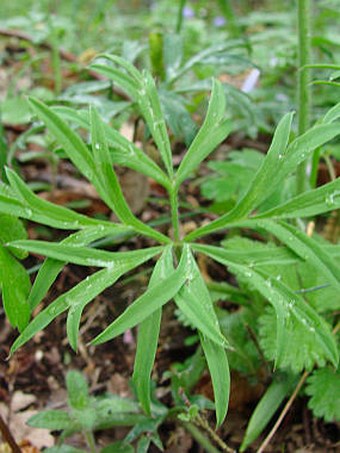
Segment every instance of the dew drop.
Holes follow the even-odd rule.
[[[284,155],[280,153],[278,156],[278,159],[281,160],[282,160],[284,156],[282,156]]]
[[[95,149],[99,150],[100,148],[100,144],[98,143],[95,144]]]
[[[327,196],[325,200],[326,205],[328,206],[332,206],[334,203],[334,194],[331,194]]]
[[[33,214],[32,210],[28,208],[26,209],[25,210],[25,214],[27,218],[31,218]]]

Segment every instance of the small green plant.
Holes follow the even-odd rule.
[[[126,273],[152,259],[156,259],[147,289],[119,316],[91,341],[97,345],[111,340],[138,325],[137,346],[133,377],[137,397],[144,412],[154,416],[151,400],[151,375],[159,336],[163,306],[173,300],[181,314],[196,331],[211,377],[215,401],[216,423],[219,427],[227,414],[230,385],[228,351],[236,351],[229,338],[228,323],[214,305],[208,288],[196,260],[196,254],[202,254],[225,266],[236,278],[240,287],[247,287],[246,302],[254,314],[262,318],[260,336],[267,360],[273,361],[276,369],[292,369],[295,373],[328,363],[337,368],[339,356],[335,337],[320,305],[306,301],[300,275],[307,279],[312,271],[317,273],[317,285],[334,291],[339,290],[340,277],[336,259],[339,247],[322,242],[318,236],[310,237],[299,220],[338,209],[340,205],[340,179],[258,211],[258,207],[281,187],[289,175],[318,148],[339,135],[340,103],[332,108],[319,122],[295,139],[291,139],[292,113],[286,114],[278,124],[269,151],[231,209],[216,219],[183,236],[179,213],[179,192],[184,181],[193,176],[201,163],[232,131],[231,121],[225,117],[226,97],[221,83],[213,79],[209,104],[204,122],[189,146],[178,168],[173,167],[171,146],[161,105],[154,80],[147,71],[139,72],[134,66],[117,56],[105,55],[100,57],[108,62],[104,73],[135,101],[159,152],[159,164],[102,120],[93,106],[87,113],[63,107],[49,107],[35,98],[29,99],[32,109],[55,138],[69,159],[94,186],[101,197],[119,219],[117,223],[90,218],[44,200],[35,195],[13,170],[6,169],[7,183],[0,183],[0,213],[26,219],[55,228],[75,232],[59,243],[22,239],[22,234],[3,239],[3,261],[7,272],[15,274],[18,264],[13,254],[36,253],[47,257],[36,277],[31,290],[23,284],[20,311],[16,295],[5,291],[4,276],[2,282],[6,313],[13,326],[18,327],[21,333],[11,348],[12,354],[61,314],[67,312],[66,330],[70,345],[77,351],[79,328],[83,311],[92,300]],[[153,179],[163,186],[168,195],[172,231],[169,236],[141,221],[133,214],[125,200],[114,169],[114,165],[128,167]],[[29,315],[42,300],[66,263],[100,268],[44,308],[29,322]],[[94,241],[110,236],[120,238],[125,235],[141,235],[158,245],[127,252],[114,252],[93,247]],[[206,244],[203,239],[216,232],[244,230],[261,235],[265,244],[235,236],[235,242],[226,246]],[[88,144],[64,120],[90,131],[90,139]],[[298,332],[300,356],[295,359],[289,348],[297,347],[293,333]],[[188,412],[185,421],[197,416],[195,408]],[[70,395],[71,407],[77,411],[77,406]],[[278,384],[281,394],[289,388]],[[293,266],[295,274],[294,282],[289,272]],[[314,394],[312,380],[308,391]],[[317,399],[310,404],[318,408]]]

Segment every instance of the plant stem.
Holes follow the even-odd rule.
[[[87,443],[90,449],[91,453],[96,453],[97,451],[96,447],[95,442],[94,436],[92,431],[86,431],[84,434]]]
[[[310,37],[311,33],[310,16],[310,12],[311,4],[310,0],[298,0],[297,14],[298,28],[298,111],[298,131],[299,135],[303,134],[309,127],[309,121],[311,100],[310,85],[309,87],[310,77],[310,73],[306,65],[310,64],[311,58],[311,52]],[[304,192],[306,189],[307,175],[306,177],[307,162],[303,162],[297,167],[296,184],[296,190],[297,194]]]
[[[186,0],[180,0],[180,4],[178,10],[177,20],[176,27],[176,32],[178,35],[181,31],[183,22],[183,12],[186,2]]]
[[[173,184],[170,193],[169,192],[170,198],[171,214],[173,233],[173,238],[175,245],[178,245],[180,241],[180,227],[179,223],[178,204],[178,190],[174,182]]]
[[[186,422],[182,422],[182,423],[185,428],[206,452],[211,453],[219,453],[219,449],[218,451],[210,442],[201,432],[198,428],[191,423]]]

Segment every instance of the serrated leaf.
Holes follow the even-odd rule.
[[[128,329],[133,327],[144,320],[156,310],[160,308],[177,294],[187,278],[188,272],[187,266],[188,260],[188,256],[190,252],[188,246],[185,246],[178,266],[175,271],[170,272],[166,278],[161,282],[150,288],[131,305],[112,323],[100,334],[91,342],[94,344],[100,344],[116,337]]]
[[[271,343],[274,358],[277,366],[281,366],[284,360],[287,342],[286,325],[290,325],[292,319],[297,321],[304,331],[309,335],[314,335],[322,353],[321,360],[329,360],[336,366],[339,359],[337,349],[334,338],[327,323],[309,305],[305,303],[301,296],[293,291],[280,281],[275,278],[271,278],[268,274],[260,270],[234,263],[221,257],[213,251],[211,247],[200,245],[199,250],[209,256],[213,259],[227,266],[231,272],[241,276],[249,281],[273,306],[275,310],[276,320],[276,341]],[[193,250],[197,249],[196,245],[192,245]],[[302,332],[299,338],[303,338]]]
[[[308,404],[308,406],[313,412],[316,417],[322,417],[327,422],[340,421],[340,411],[339,398],[335,396],[339,394],[340,380],[340,374],[339,370],[335,371],[328,368],[315,370],[312,375],[308,377],[307,381],[306,392],[310,397]]]
[[[68,413],[58,410],[49,410],[47,411],[39,412],[39,413],[31,417],[27,422],[28,425],[35,428],[39,428],[53,430],[62,430],[70,428],[72,425],[72,420]]]
[[[137,396],[144,411],[150,415],[150,378],[156,354],[161,322],[162,309],[160,308],[153,312],[150,316],[140,323],[138,330],[137,344],[133,375],[133,379],[136,389]],[[169,272],[173,272],[173,266],[172,247],[166,247],[162,255],[157,262],[150,279],[149,288],[153,287],[158,283],[164,280]]]
[[[291,302],[292,306],[286,313],[284,325],[285,333],[284,342],[282,346],[280,360],[278,366],[283,369],[290,369],[295,373],[299,373],[305,369],[309,371],[317,364],[320,366],[325,366],[327,360],[331,360],[335,365],[337,362],[334,336],[332,337],[329,327],[321,317],[312,312],[312,309],[302,310],[309,306],[306,304],[298,306]],[[277,353],[275,345],[277,341],[277,326],[276,315],[273,310],[268,308],[264,314],[259,318],[260,328],[260,343],[265,355],[268,360],[276,360]],[[325,338],[325,333],[328,331],[329,340]]]
[[[275,377],[273,381],[268,388],[257,405],[249,421],[245,435],[240,448],[240,452],[245,451],[250,444],[260,435],[274,415],[277,410],[288,393],[292,390],[296,380],[295,376],[280,375]]]
[[[228,136],[232,129],[230,120],[224,120],[225,108],[225,95],[223,87],[221,83],[214,78],[212,88],[211,95],[206,116],[203,124],[192,142],[181,163],[176,173],[176,182],[177,188],[199,165],[216,147],[220,143]]]
[[[216,412],[216,423],[217,427],[222,424],[226,416],[228,406],[230,387],[230,375],[227,355],[224,347],[219,345],[207,338],[202,334],[200,334],[200,340],[208,366],[209,371],[211,376],[214,393]]]
[[[11,353],[13,353],[20,347],[28,341],[39,331],[43,329],[48,325],[59,315],[68,309],[70,309],[67,325],[67,332],[71,346],[76,350],[77,346],[77,339],[81,312],[87,304],[105,289],[113,284],[122,275],[145,261],[151,257],[150,255],[140,256],[135,259],[129,257],[125,263],[123,260],[112,269],[105,268],[89,276],[71,289],[60,296],[34,318],[22,333],[16,340],[12,346]]]
[[[287,202],[265,212],[255,216],[256,219],[261,218],[297,218],[313,216],[338,209],[340,208],[340,178],[339,178],[316,189],[305,192],[295,197]]]
[[[3,306],[9,321],[13,327],[17,327],[19,331],[23,331],[27,325],[30,317],[30,307],[27,300],[31,285],[27,271],[4,247],[0,245],[0,286],[2,293]]]
[[[67,373],[66,378],[66,384],[68,397],[68,401],[70,408],[75,409],[82,410],[88,406],[90,401],[88,385],[86,380],[82,373],[72,370]]]

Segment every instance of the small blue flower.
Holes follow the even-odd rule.
[[[185,18],[189,19],[194,17],[195,15],[193,9],[188,6],[185,6],[183,9],[182,13],[184,18]]]
[[[224,17],[220,16],[217,16],[215,17],[213,22],[214,26],[219,27],[220,27],[224,26],[226,22]]]

